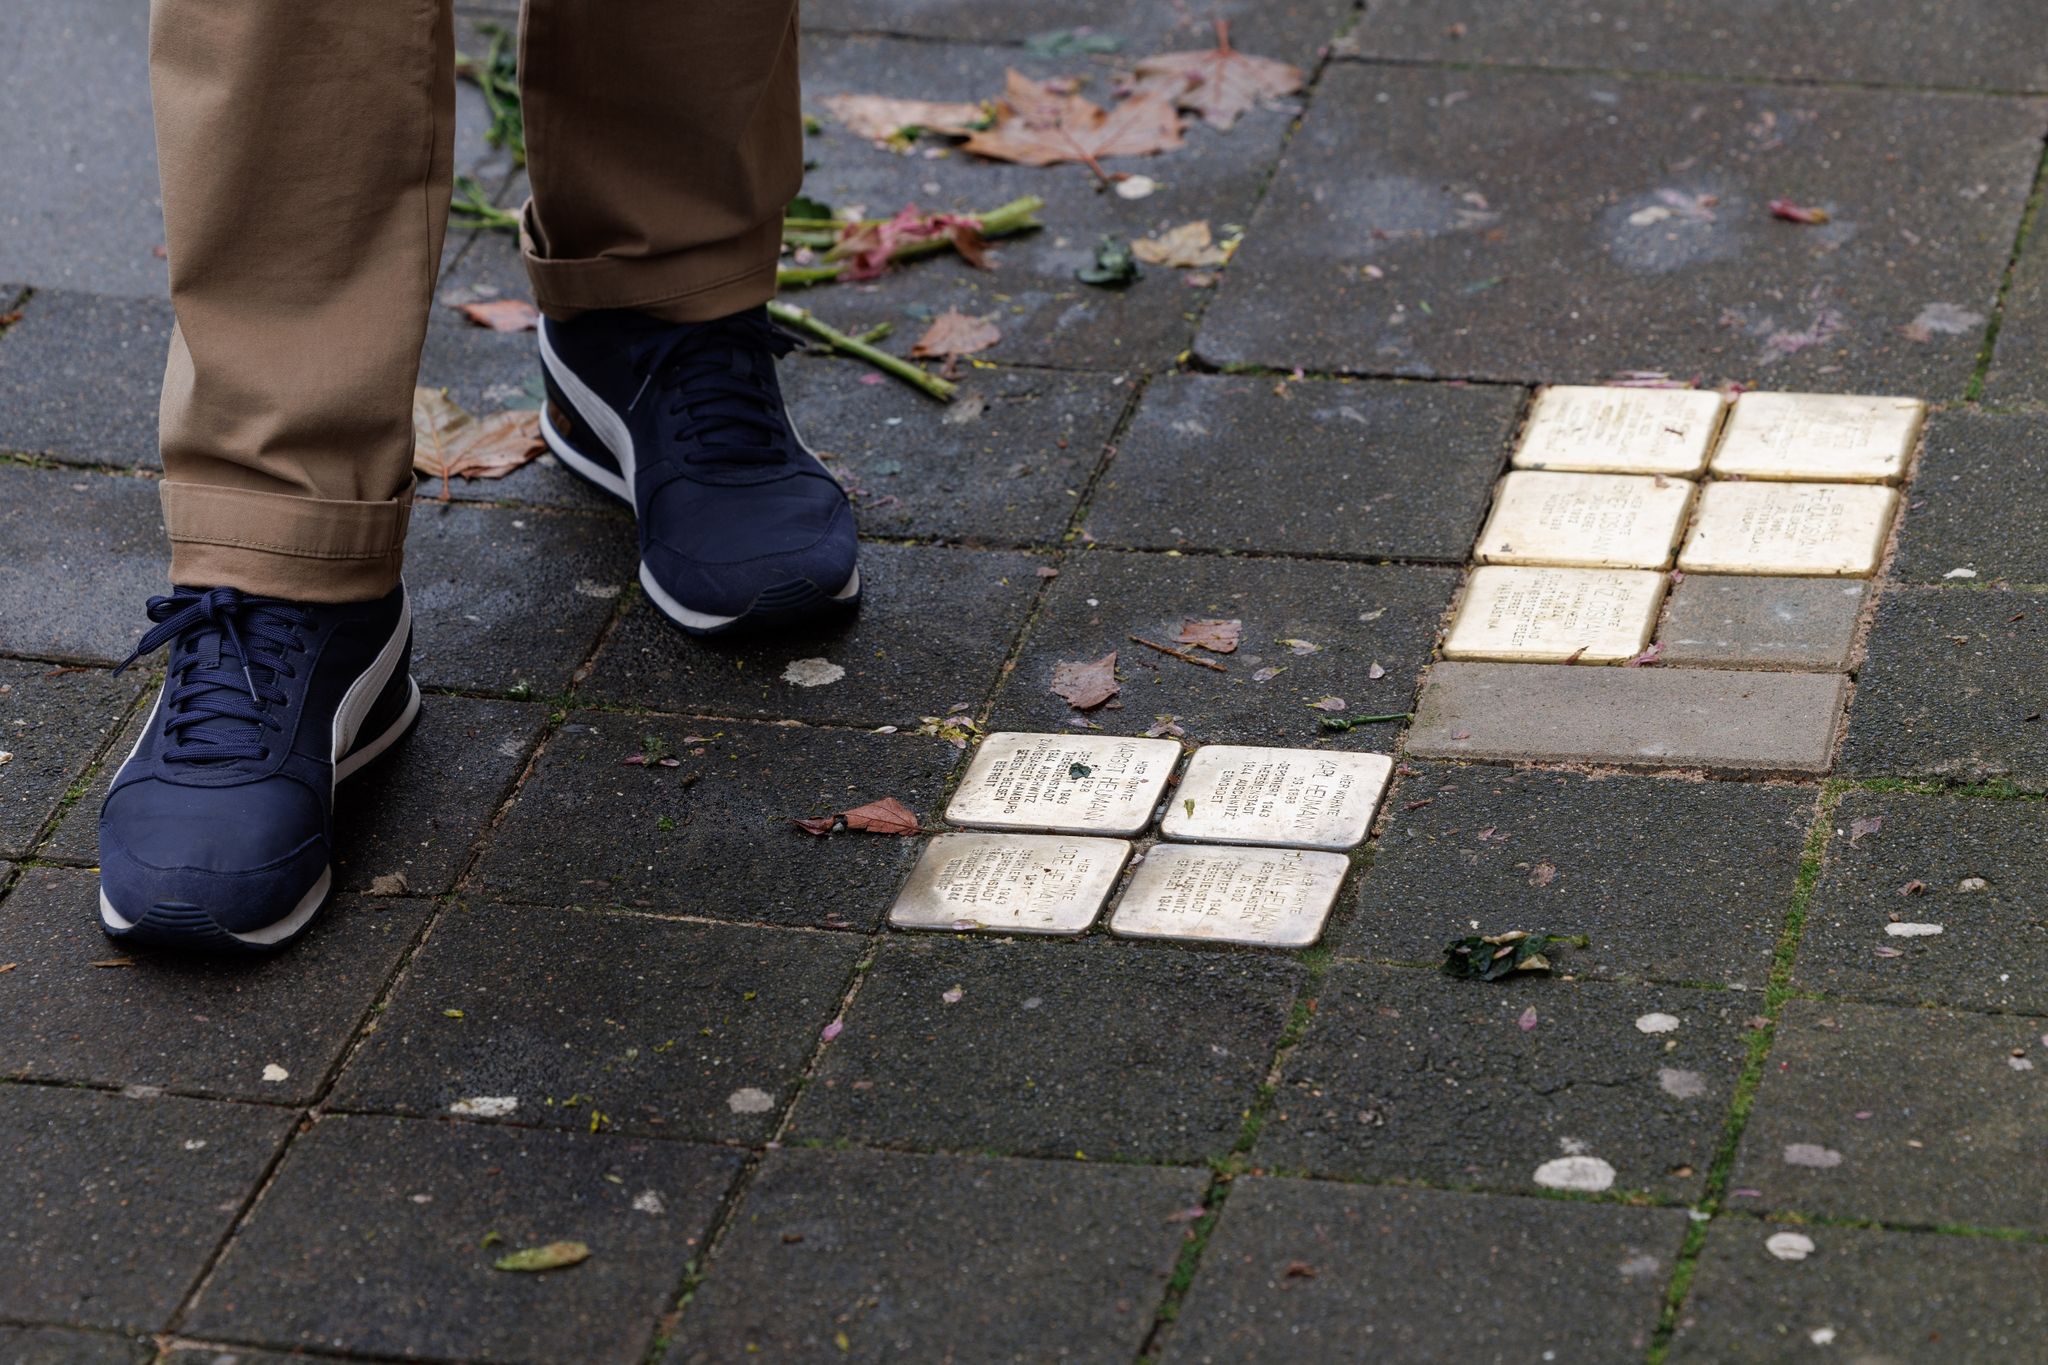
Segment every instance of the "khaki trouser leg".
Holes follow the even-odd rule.
[[[411,499],[411,399],[447,216],[452,171],[453,41],[449,0],[152,0],[151,71],[173,300],[177,317],[161,403],[162,495],[175,583],[326,602],[376,598],[397,584]]]
[[[773,295],[782,211],[801,185],[803,152],[799,102],[796,0],[525,0],[520,57],[524,115],[533,197],[525,209],[523,244],[537,304],[558,321],[588,310],[634,308],[674,321],[704,321],[759,304]]]

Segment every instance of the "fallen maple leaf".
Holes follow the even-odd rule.
[[[449,480],[453,477],[480,479],[501,478],[535,459],[544,450],[537,411],[503,411],[478,419],[450,400],[444,390],[416,386],[413,405],[415,445],[413,463],[419,472],[442,479],[441,501],[450,498]]]
[[[1276,60],[1239,53],[1229,43],[1227,22],[1217,20],[1218,46],[1211,50],[1163,54],[1141,60],[1135,68],[1135,93],[1157,92],[1220,130],[1226,131],[1260,99],[1288,96],[1301,90],[1304,76],[1299,67]]]
[[[1098,162],[1104,157],[1152,155],[1182,146],[1180,120],[1172,100],[1150,92],[1137,92],[1106,111],[1082,96],[1030,79],[1013,70],[1008,73],[1005,95],[994,102],[994,121],[990,127],[973,133],[962,146],[964,151],[991,159],[1040,166],[1079,161],[1108,181]]]
[[[533,304],[521,299],[501,299],[483,302],[474,302],[461,305],[460,310],[471,322],[497,332],[520,332],[537,328],[540,314]]]
[[[1183,621],[1176,639],[1179,643],[1192,645],[1218,653],[1226,654],[1235,652],[1241,642],[1242,620],[1191,619]]]
[[[917,814],[892,797],[886,797],[846,811],[842,815],[849,830],[888,835],[912,835],[920,832],[920,823]]]
[[[1804,207],[1789,199],[1779,198],[1770,201],[1768,207],[1773,216],[1782,220],[1807,225],[1820,225],[1830,222],[1830,215],[1826,210],[1818,207]]]
[[[991,268],[986,245],[979,232],[980,221],[968,216],[940,213],[923,214],[911,203],[888,219],[848,224],[823,259],[847,262],[839,278],[851,281],[874,279],[885,273],[898,250],[916,243],[944,239],[973,267]]]
[[[1001,339],[1001,331],[986,318],[975,317],[950,309],[936,317],[926,331],[913,345],[911,353],[914,357],[954,357],[976,353],[990,348]]]
[[[1112,652],[1093,662],[1060,662],[1056,664],[1050,690],[1065,699],[1075,710],[1086,711],[1099,707],[1118,694],[1120,686],[1115,677],[1116,653]]]
[[[1196,220],[1153,236],[1135,241],[1131,245],[1132,253],[1140,260],[1150,264],[1179,268],[1204,268],[1222,265],[1228,259],[1229,251],[1213,242],[1210,226],[1206,220]]]
[[[918,128],[949,136],[966,136],[988,117],[982,105],[973,103],[941,102],[870,95],[844,95],[825,98],[822,105],[853,134],[886,144],[907,128]]]

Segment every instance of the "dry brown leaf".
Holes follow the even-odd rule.
[[[1302,69],[1287,63],[1241,53],[1230,46],[1226,24],[1218,22],[1218,46],[1211,50],[1162,54],[1139,61],[1135,69],[1136,84],[1132,96],[1151,92],[1168,99],[1222,131],[1228,129],[1260,99],[1284,97],[1302,89]]]
[[[904,128],[915,127],[950,136],[965,136],[973,132],[973,126],[987,117],[981,104],[941,102],[870,95],[841,95],[823,99],[823,106],[852,133],[875,141],[888,142]]]
[[[973,133],[963,145],[965,151],[988,158],[1037,166],[1079,161],[1102,174],[1098,161],[1105,157],[1150,155],[1178,148],[1182,143],[1179,117],[1171,99],[1149,91],[1137,92],[1106,111],[1085,98],[1028,78],[1013,70],[1008,73],[1005,95],[994,102],[994,125]]]
[[[414,467],[421,473],[442,479],[442,501],[448,500],[450,478],[499,479],[528,463],[544,451],[537,411],[503,411],[478,419],[465,411],[438,388],[414,388],[413,421],[415,438]]]
[[[1050,690],[1065,699],[1075,710],[1086,711],[1099,707],[1118,694],[1121,687],[1115,677],[1116,653],[1112,652],[1093,662],[1060,662],[1056,664]]]
[[[1140,260],[1149,264],[1179,268],[1204,268],[1223,265],[1229,254],[1213,241],[1207,220],[1196,220],[1147,238],[1135,240],[1131,245],[1132,252]]]
[[[1183,621],[1176,639],[1179,643],[1197,646],[1218,653],[1228,654],[1236,651],[1241,640],[1242,622],[1237,619],[1192,619]]]
[[[501,299],[483,302],[474,302],[461,305],[460,311],[473,323],[497,332],[520,332],[537,328],[540,315],[534,304],[520,299]]]
[[[1001,339],[1001,331],[988,319],[970,316],[955,310],[948,310],[936,317],[926,331],[913,345],[911,353],[914,357],[951,357],[977,353],[990,348]]]
[[[892,797],[886,797],[843,812],[843,816],[849,830],[888,835],[912,835],[920,832],[920,823],[917,814]]]

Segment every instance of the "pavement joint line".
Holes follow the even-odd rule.
[[[1645,1365],[1664,1365],[1713,1221],[1725,1208],[1727,1189],[1741,1139],[1757,1099],[1768,1057],[1789,991],[1789,983],[1811,900],[1820,880],[1840,793],[1824,789],[1806,837],[1797,878],[1783,919],[1760,1014],[1764,1023],[1747,1038],[1748,1052],[1729,1101],[1720,1138],[1695,1212],[1701,1216],[1690,1222],[1669,1281],[1664,1309],[1645,1355]]]
[[[253,1338],[244,1340],[226,1337],[194,1338],[164,1332],[154,1334],[158,1353],[151,1362],[168,1361],[173,1351],[213,1351],[225,1353],[254,1350],[288,1355],[293,1358],[347,1362],[357,1362],[361,1365],[407,1365],[416,1361],[456,1361],[461,1358],[428,1355],[400,1358],[362,1354],[293,1342],[286,1346]]]
[[[1332,54],[1332,60],[1349,66],[1440,71],[1461,74],[1493,74],[1586,77],[1661,84],[1834,91],[1952,97],[1960,96],[1991,100],[2030,100],[2048,93],[2048,88],[1975,87],[1938,84],[1851,80],[1842,78],[1794,77],[1755,73],[1737,75],[1590,65],[1549,65],[1479,60],[1378,56],[1362,53]]]
[[[1965,400],[1975,400],[1983,394],[1994,359],[1996,347],[2004,323],[2006,307],[2023,253],[2032,241],[2043,203],[2044,193],[2048,193],[2048,142],[2044,146],[2016,232],[2010,255],[1999,280],[1977,361],[1965,388]]]

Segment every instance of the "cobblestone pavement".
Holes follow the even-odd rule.
[[[857,625],[791,639],[701,645],[667,632],[633,589],[629,524],[549,460],[418,509],[411,566],[424,722],[346,796],[338,903],[295,951],[254,965],[124,957],[94,928],[94,812],[153,683],[113,674],[161,577],[153,398],[169,325],[138,0],[0,0],[0,550],[0,1011],[0,1362],[434,1359],[496,1361],[2048,1361],[2048,720],[2048,234],[2029,231],[2040,197],[2048,53],[2034,0],[1466,0],[1223,0],[1239,48],[1303,64],[1308,91],[1149,164],[1150,198],[1098,194],[1086,173],[884,153],[828,121],[809,141],[812,191],[829,202],[966,210],[1042,193],[1046,230],[1003,244],[992,275],[943,258],[803,300],[848,329],[894,319],[899,347],[939,308],[996,315],[1005,337],[950,411],[841,359],[788,361],[797,419],[859,495],[870,593]],[[1673,599],[1666,635],[1698,643],[1729,618],[1776,621],[1759,674],[1658,666],[1626,704],[1545,695],[1529,707],[1656,738],[1734,677],[1798,692],[1751,708],[1743,741],[1783,762],[1573,763],[1571,742],[1460,762],[1457,717],[1320,730],[1319,696],[1380,714],[1413,712],[1426,684],[1490,717],[1518,713],[1514,676],[1438,659],[1438,639],[1535,386],[1643,370],[1765,389],[1904,394],[1931,405],[1900,528],[1866,601]],[[1053,668],[1122,650],[1123,702],[1094,721],[1124,735],[1174,716],[1191,742],[1330,746],[1396,755],[1397,779],[1318,946],[1300,952],[890,931],[885,917],[919,840],[798,833],[789,821],[892,795],[936,825],[967,756],[921,720],[958,712],[991,729],[1066,730]],[[1106,75],[1134,55],[1207,45],[1209,7],[1160,1],[817,0],[807,7],[807,106],[837,92],[982,99],[1005,72]],[[1214,289],[1155,266],[1122,294],[1073,281],[1103,232],[1137,237],[1199,217],[1245,236]],[[423,377],[476,408],[530,379],[531,337],[490,334],[437,307]],[[1588,935],[1555,977],[1487,986],[1433,970],[1449,938],[1513,927]],[[1221,674],[1130,645],[1191,617],[1242,618],[1246,643]],[[506,238],[453,237],[442,287],[525,291]],[[509,204],[524,191],[465,86],[459,161]],[[577,1268],[530,1276],[491,1268],[508,1249],[567,1239],[593,1248]],[[1031,34],[1090,22],[1124,39],[1121,53],[1043,56]],[[1774,220],[1774,198],[1825,207],[1824,226]],[[846,670],[823,687],[783,679],[812,657]],[[653,743],[681,764],[621,765]]]

